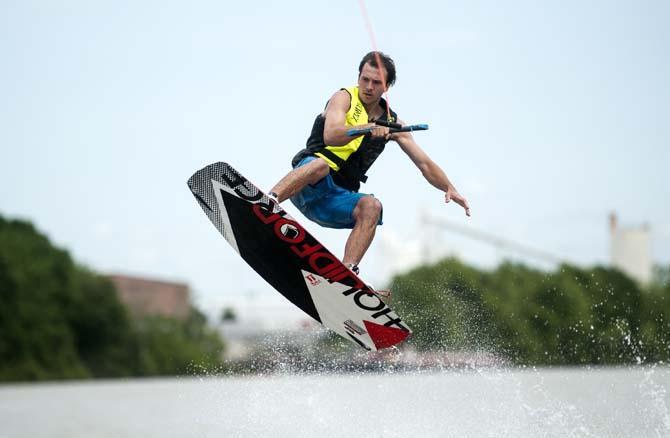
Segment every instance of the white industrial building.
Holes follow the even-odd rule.
[[[619,227],[617,215],[613,212],[610,216],[610,259],[611,265],[619,269],[638,281],[643,284],[647,284],[651,282],[652,278],[652,269],[651,250],[650,227],[646,224],[635,227]]]

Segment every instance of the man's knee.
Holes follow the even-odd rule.
[[[380,201],[376,198],[372,196],[364,196],[357,203],[354,216],[356,220],[367,219],[374,220],[375,225],[380,218],[382,211],[382,205]]]
[[[314,184],[322,179],[328,175],[330,171],[330,168],[328,164],[324,159],[320,158],[316,158],[304,166],[308,168],[309,176],[309,183]]]

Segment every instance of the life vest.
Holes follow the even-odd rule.
[[[385,148],[387,140],[379,138],[373,140],[370,135],[360,136],[355,137],[349,142],[344,145],[338,146],[326,145],[323,138],[323,133],[325,125],[325,118],[322,113],[316,117],[311,134],[307,141],[306,148],[300,151],[294,158],[292,162],[294,166],[307,156],[315,156],[323,158],[328,164],[331,169],[331,174],[338,185],[353,191],[358,191],[360,187],[360,182],[366,182],[368,178],[365,174]],[[345,118],[345,126],[353,128],[371,122],[358,94],[358,86],[344,88],[351,97],[351,103]],[[387,102],[382,98],[380,102],[384,110],[379,120],[396,122],[397,116],[395,112],[391,111],[391,118],[387,118]]]

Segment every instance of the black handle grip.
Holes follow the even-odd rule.
[[[402,127],[402,125],[398,123],[396,123],[380,120],[375,120],[374,124],[375,123],[377,125],[383,126],[395,129],[401,129]]]
[[[400,132],[409,132],[423,130],[428,130],[428,124],[417,124],[415,125],[408,125],[403,127],[397,128],[391,127],[390,130],[391,133]],[[364,135],[372,131],[373,128],[355,128],[347,131],[347,135],[350,136]]]

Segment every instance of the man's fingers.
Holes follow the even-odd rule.
[[[372,136],[375,137],[381,137],[385,139],[385,140],[389,140],[390,138],[390,132],[389,128],[380,126],[376,126],[372,131]]]
[[[459,194],[458,193],[454,193],[453,198],[454,201],[458,204],[463,207],[467,216],[471,216],[470,209],[469,205],[466,199]],[[445,203],[449,203],[452,199],[452,196],[450,192],[445,192]]]
[[[468,203],[466,199],[458,194],[455,194],[453,200],[463,207],[467,216],[471,216],[470,212],[470,208]],[[450,197],[449,193],[445,194],[446,202],[449,202]]]
[[[464,207],[466,215],[469,216],[471,216],[470,209],[469,205],[466,199],[464,197],[462,200],[462,206]]]

